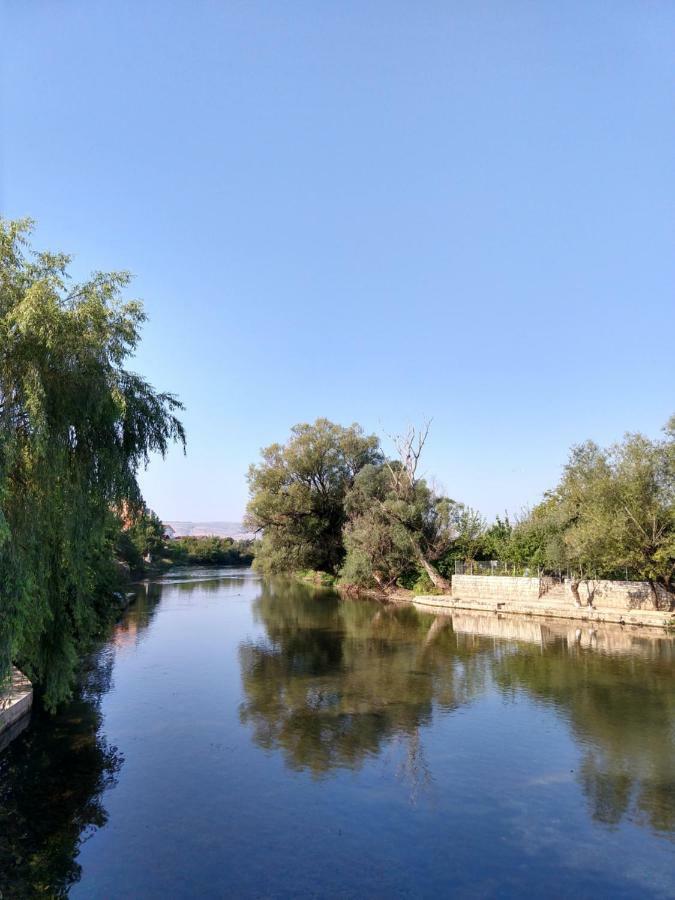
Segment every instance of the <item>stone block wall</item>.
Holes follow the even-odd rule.
[[[658,609],[668,611],[670,604],[670,598],[663,588],[656,586],[657,594],[656,599],[648,582],[634,581],[626,581],[593,580],[586,582],[582,582],[579,588],[580,599],[584,602],[591,598],[593,606],[598,609],[626,610],[637,609],[653,610]],[[570,598],[574,601],[567,580],[564,586]]]
[[[525,603],[529,605],[576,605],[568,580],[562,584],[549,578],[498,576],[453,575],[452,580],[452,596],[468,601],[473,600],[500,603]],[[581,601],[585,604],[590,597],[593,606],[597,611],[659,610],[668,611],[672,597],[658,586],[656,600],[648,582],[596,580],[580,583],[579,590]]]
[[[489,600],[497,602],[506,602],[511,601],[529,602],[538,600],[540,593],[540,579],[528,577],[497,576],[452,575],[452,595],[464,599]]]
[[[17,669],[13,666],[9,683],[0,695],[0,733],[8,729],[31,709],[33,693],[31,682]]]

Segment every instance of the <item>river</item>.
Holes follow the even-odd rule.
[[[249,570],[191,570],[139,586],[137,598],[100,648],[87,660],[76,696],[55,718],[36,710],[30,725],[0,756],[0,890],[3,897],[147,898],[218,897],[523,897],[675,897],[675,641],[653,632],[459,614],[440,619],[410,607],[346,599],[287,580],[262,580]]]

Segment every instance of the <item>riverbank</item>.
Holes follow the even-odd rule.
[[[438,609],[418,604],[420,611],[433,614],[435,618],[425,640],[426,645],[437,638],[445,628],[452,626],[452,633],[482,638],[495,638],[544,647],[560,642],[567,645],[568,649],[577,648],[618,656],[652,657],[656,646],[660,647],[659,657],[664,660],[675,660],[675,644],[671,635],[651,628],[647,633],[642,625],[586,621],[582,622],[544,616],[526,616],[515,614],[456,609],[439,615]]]
[[[542,597],[537,601],[512,600],[500,601],[488,598],[482,599],[473,598],[468,599],[451,595],[413,595],[406,600],[425,610],[443,614],[457,610],[514,615],[518,616],[566,619],[581,622],[626,625],[663,629],[672,629],[675,625],[674,613],[660,610],[636,609],[598,609],[587,606],[578,607]]]
[[[32,684],[26,676],[16,668],[12,667],[11,679],[8,685],[0,694],[0,750],[4,749],[14,737],[18,735],[28,723],[29,715],[32,706],[33,696]]]
[[[675,613],[670,607],[670,597],[662,592],[655,595],[647,582],[587,581],[576,587],[581,602],[577,602],[571,583],[545,578],[490,576],[461,576],[452,577],[451,594],[419,594],[400,588],[387,591],[337,587],[341,594],[391,602],[412,603],[425,610],[441,613],[457,610],[555,618],[594,623],[606,623],[664,629],[675,629]]]

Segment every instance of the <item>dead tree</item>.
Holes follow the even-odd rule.
[[[428,420],[418,429],[411,425],[403,435],[388,435],[397,450],[399,465],[395,465],[385,458],[385,464],[390,472],[392,488],[397,498],[405,502],[414,500],[416,487],[419,481],[418,470],[422,453],[430,431],[431,420]],[[423,538],[414,531],[408,523],[388,509],[385,504],[380,504],[390,517],[395,519],[406,528],[416,558],[436,589],[446,592],[451,590],[450,582],[441,575],[431,561],[440,557],[443,548],[435,547],[423,548]]]

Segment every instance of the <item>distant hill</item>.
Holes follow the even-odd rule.
[[[206,522],[176,521],[168,520],[163,523],[172,527],[177,538],[186,536],[199,537],[213,536],[220,537],[229,537],[237,540],[252,539],[255,535],[244,530],[243,523],[239,522],[216,521]]]

